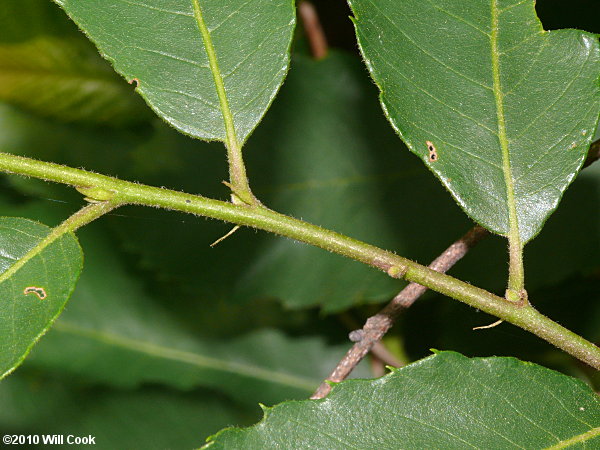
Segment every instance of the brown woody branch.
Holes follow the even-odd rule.
[[[299,3],[298,9],[311,50],[312,56],[317,60],[325,58],[328,52],[328,45],[327,40],[314,5],[306,0]]]
[[[331,389],[329,382],[342,382],[369,352],[382,338],[392,326],[397,318],[405,309],[409,307],[422,295],[426,292],[427,288],[417,283],[410,283],[385,307],[378,313],[368,319],[362,329],[353,331],[350,335],[350,339],[356,342],[325,381],[319,387],[310,398],[317,399],[325,397]],[[480,226],[476,226],[448,248],[428,266],[432,269],[443,273],[448,270],[484,237],[488,235],[487,231]]]

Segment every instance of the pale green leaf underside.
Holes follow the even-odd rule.
[[[558,203],[564,191],[575,176],[584,158],[597,123],[600,104],[598,77],[600,70],[600,52],[597,38],[591,34],[575,30],[543,31],[534,9],[534,0],[445,0],[439,1],[351,0],[359,43],[370,72],[381,90],[382,104],[391,123],[408,145],[436,174],[469,216],[492,231],[504,235],[509,233],[509,210],[514,206],[521,240],[526,242],[535,236]],[[431,160],[427,142],[433,144],[435,160]],[[509,190],[514,191],[514,201],[510,200]]]
[[[289,0],[200,0],[199,5],[218,62],[218,75],[211,71],[204,41],[194,14],[192,0],[106,0],[93,2],[81,0],[56,0],[99,48],[101,52],[127,80],[137,80],[137,89],[159,116],[184,133],[207,140],[225,140],[226,134],[221,102],[217,94],[215,75],[222,79],[237,138],[243,142],[256,126],[269,106],[283,80],[289,64],[289,51],[295,20],[293,2]]]
[[[63,309],[74,288],[82,267],[82,252],[74,235],[69,233],[59,238],[36,254],[28,253],[48,235],[50,228],[34,221],[19,218],[1,217],[0,223],[0,378],[4,377],[19,365],[35,343],[47,330]],[[10,269],[28,254],[28,260],[16,271]]]
[[[542,367],[510,358],[469,359],[454,352],[442,352],[398,370],[378,380],[351,380],[337,385],[326,399],[287,402],[265,410],[264,419],[253,427],[245,429],[225,429],[209,441],[209,448],[315,448],[330,449],[367,448],[388,449],[407,448],[480,449],[543,448],[578,443],[594,448],[600,443],[600,401],[597,395],[582,382]]]

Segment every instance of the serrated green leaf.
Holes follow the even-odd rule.
[[[383,1],[351,0],[360,47],[373,77],[380,88],[382,104],[391,123],[410,148],[438,176],[467,214],[492,231],[504,235],[515,234],[524,244],[537,234],[581,166],[598,120],[600,97],[598,78],[600,70],[600,50],[596,35],[575,30],[544,31],[535,13],[534,0],[418,1]]]
[[[49,227],[27,219],[7,217],[0,217],[0,378],[4,377],[14,370],[22,362],[33,346],[48,329],[62,311],[74,288],[82,266],[82,253],[75,236],[71,233],[63,235],[37,252],[30,252],[38,246],[51,231]]]
[[[290,45],[295,21],[295,12],[292,0],[252,0],[242,3],[236,0],[151,0],[90,2],[79,0],[56,0],[91,39],[96,43],[102,54],[114,64],[115,69],[129,80],[138,82],[137,89],[159,116],[184,133],[207,140],[226,140],[226,124],[230,120],[239,141],[245,141],[265,113],[280,86],[287,71]]]
[[[378,380],[352,380],[336,385],[325,400],[287,402],[266,410],[264,419],[254,427],[243,429],[226,429],[211,438],[206,448],[325,448],[329,449],[364,448],[390,449],[403,448],[502,448],[541,448],[579,444],[591,448],[600,443],[600,399],[590,388],[580,381],[542,367],[510,358],[467,358],[454,352],[442,352],[398,370]]]
[[[55,14],[61,9],[44,0],[4,0],[0,20],[0,27],[3,31],[0,40],[0,99],[41,115],[64,121],[122,126],[137,123],[148,118],[147,109],[138,97],[133,94],[133,89],[117,76],[109,65],[100,58],[93,46],[86,40],[64,16]]]

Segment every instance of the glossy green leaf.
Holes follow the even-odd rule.
[[[600,70],[600,50],[596,35],[575,30],[544,31],[535,13],[534,0],[406,1],[385,0],[381,1],[351,0],[359,43],[370,72],[381,90],[381,100],[388,119],[413,152],[434,172],[466,212],[478,222],[496,233],[507,235],[511,228],[525,243],[537,234],[581,166],[598,120],[600,97],[598,78]]]
[[[0,378],[9,374],[20,364],[40,337],[46,332],[63,309],[75,286],[82,266],[82,253],[74,234],[66,234],[38,251],[34,251],[50,231],[49,227],[26,219],[7,217],[1,217],[0,225]]]
[[[137,123],[148,118],[147,108],[133,92],[133,88],[117,76],[112,69],[97,53],[94,47],[77,31],[75,26],[62,14],[57,6],[44,0],[4,0],[0,17],[0,27],[3,31],[0,37],[0,99],[44,116],[66,121],[120,126]]]
[[[244,142],[260,120],[273,99],[282,82],[288,67],[288,53],[295,21],[293,1],[289,0],[253,0],[245,2],[234,0],[151,0],[90,2],[82,0],[56,0],[82,29],[96,44],[101,52],[128,81],[135,81],[139,92],[159,116],[184,133],[207,140],[225,140],[226,132],[225,121],[232,119],[237,138]]]
[[[181,389],[204,387],[216,389],[241,402],[254,405],[260,401],[278,402],[287,399],[308,397],[346,350],[347,345],[333,346],[325,344],[321,338],[292,338],[274,330],[257,330],[235,338],[216,340],[190,331],[184,320],[173,311],[173,294],[165,298],[145,292],[140,283],[130,277],[116,255],[115,249],[103,235],[85,229],[80,232],[86,251],[88,261],[68,308],[32,355],[27,366],[76,375],[80,380],[125,388],[137,387],[143,383],[158,383]]]
[[[332,449],[363,448],[391,449],[402,448],[482,448],[542,448],[577,445],[581,448],[592,448],[600,444],[600,399],[590,388],[580,381],[539,366],[510,358],[469,359],[454,352],[442,352],[393,372],[379,380],[352,380],[337,385],[326,399],[314,401],[287,402],[265,410],[264,419],[254,427],[243,429],[226,429],[212,438],[206,448],[322,448]]]

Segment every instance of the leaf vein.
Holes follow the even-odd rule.
[[[124,3],[129,4],[135,6],[137,6],[170,14],[176,15],[180,15],[189,17],[193,17],[193,12],[187,12],[174,10],[170,10],[163,8],[158,7],[140,2],[136,2],[129,0],[118,0]]]
[[[196,61],[166,52],[158,50],[149,49],[135,46],[127,46],[127,48],[130,48],[156,54],[166,57],[195,66],[200,68],[209,69],[209,66]]]
[[[481,29],[475,25],[461,17],[454,14],[438,6],[431,0],[427,0],[428,3],[435,9],[439,10],[439,11],[444,13],[453,18],[462,22],[471,27],[477,31],[488,37],[491,37],[491,34]]]
[[[549,389],[548,386],[540,382],[537,378],[527,376],[525,373],[524,376],[532,381],[541,387],[545,391],[549,393],[562,407],[566,412],[576,420],[593,429],[593,425],[586,422],[582,420],[578,417],[562,402],[560,398],[555,395],[552,390]]]
[[[392,26],[395,29],[417,48],[419,50],[430,58],[434,61],[457,75],[462,78],[470,82],[492,91],[492,87],[484,84],[476,80],[469,77],[463,73],[455,69],[448,65],[419,45],[408,35],[391,19],[386,15],[380,9],[373,0],[366,0],[372,4],[374,9],[378,11]]]
[[[514,180],[516,184],[529,174],[533,168],[539,164],[548,154],[562,142],[566,139],[572,136],[573,131],[579,128],[581,121],[579,121],[570,132],[564,135],[554,144],[548,147],[546,151],[535,160],[532,165],[527,168],[527,171],[525,171]],[[592,104],[592,105],[586,112],[582,117],[586,116],[591,110],[596,108],[596,104]]]
[[[522,0],[518,2],[502,9],[499,9],[499,14],[501,14],[509,10],[519,6],[525,3],[531,2],[531,0]]]
[[[481,161],[501,171],[502,169],[500,166],[488,160],[483,158],[477,154],[471,153],[456,145],[448,142],[434,133],[420,126],[416,123],[411,121],[404,116],[398,110],[394,108],[396,112],[405,122],[426,133],[427,135],[432,136],[438,141],[443,143],[463,153]]]
[[[457,114],[471,121],[477,125],[493,134],[493,135],[498,136],[498,133],[476,119],[468,115],[463,113],[459,110],[452,106],[447,104],[417,84],[413,81],[407,76],[402,73],[399,68],[394,65],[387,60],[384,60],[384,63],[388,65],[393,70],[403,77],[406,81],[414,86],[419,90],[439,103],[452,111]]]
[[[499,52],[500,55],[507,55],[519,47],[523,44],[531,40],[540,37],[538,36],[542,36],[546,33],[542,31],[533,34],[523,39],[506,50]]]
[[[322,427],[317,427],[312,425],[305,422],[302,422],[294,418],[290,417],[287,420],[307,429],[311,430],[321,435],[326,436],[342,444],[347,448],[350,448],[359,450],[361,448],[356,446],[352,445],[352,443],[345,441],[338,436],[331,433],[326,432]]]
[[[504,396],[500,395],[498,391],[493,390],[488,386],[480,381],[469,372],[466,372],[467,376],[470,378],[476,383],[502,400],[520,416],[530,423],[558,441],[560,443],[560,438],[552,433],[551,431],[546,429],[532,420],[526,415],[519,410],[515,405],[506,398]],[[489,366],[488,369],[493,374],[493,369]]]
[[[211,102],[200,96],[194,95],[188,92],[171,89],[161,87],[150,83],[145,83],[153,89],[159,90],[163,92],[171,93],[180,95],[196,100],[200,101],[209,107],[216,110],[220,112],[220,108],[216,105],[212,104]]]
[[[524,81],[525,81],[535,65],[538,61],[540,56],[548,43],[548,41],[546,38],[539,47],[537,52],[535,56],[531,61],[526,71],[523,72],[523,74],[516,84],[514,84],[509,91],[504,94],[505,98],[510,95],[514,95],[514,93],[519,85]]]
[[[249,0],[238,7],[237,9],[233,11],[226,17],[220,22],[212,27],[207,27],[208,31],[211,33],[215,32],[217,30],[224,24],[232,17],[237,14],[248,5],[254,2],[252,1],[254,0]]]
[[[581,65],[578,72],[576,76],[572,77],[572,78],[560,95],[554,101],[532,120],[529,123],[515,138],[510,140],[515,141],[522,137],[531,127],[535,123],[544,116],[544,114],[554,107],[562,98],[566,94],[573,84],[581,74],[589,61],[592,52],[588,52],[585,62]]]
[[[260,50],[263,46],[273,35],[279,31],[288,27],[289,26],[285,25],[276,28],[270,31],[262,41],[249,53],[240,61],[228,72],[223,75],[223,81],[235,73],[238,69],[240,67],[250,58]]]

